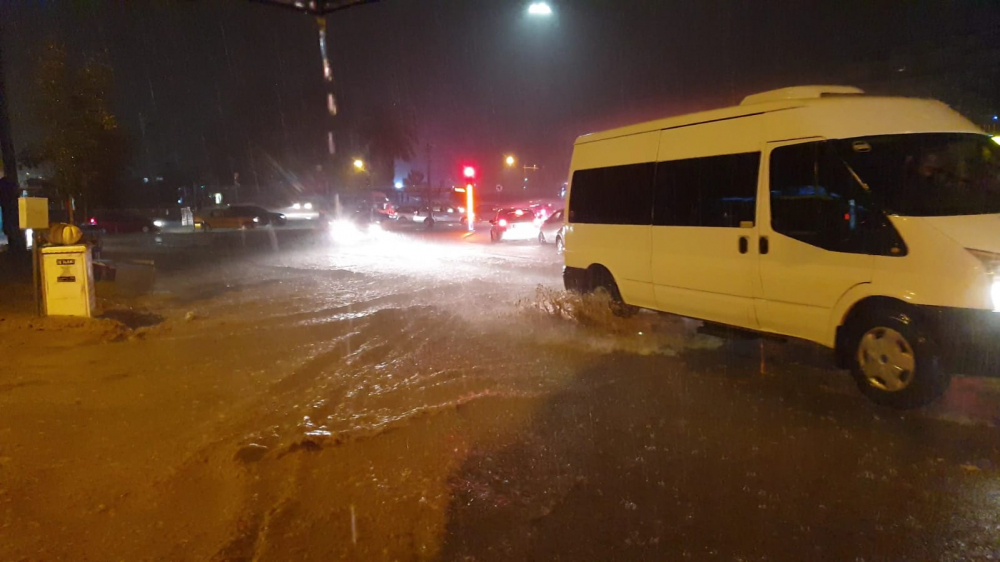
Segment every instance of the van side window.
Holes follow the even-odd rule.
[[[578,223],[633,225],[651,225],[652,188],[655,163],[645,163],[581,170],[574,172],[570,189],[569,202],[569,221]]]
[[[739,227],[742,222],[755,222],[756,200],[760,154],[755,152],[659,162],[657,166],[654,211],[654,225],[670,226]]]
[[[871,196],[857,180],[830,144],[825,141],[778,147],[770,153],[770,184],[771,226],[774,231],[814,246],[835,252],[883,255],[900,255],[904,253],[902,242],[886,217],[876,207]]]

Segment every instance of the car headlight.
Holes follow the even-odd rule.
[[[991,277],[990,288],[990,297],[994,311],[1000,312],[1000,254],[978,250],[970,249],[966,250],[979,260],[983,265],[985,272]]]
[[[308,210],[310,210],[313,208],[313,204],[309,202],[308,202],[304,204],[304,208]]]
[[[297,209],[295,210],[301,209],[302,205],[299,203],[295,203],[292,205],[293,209]]]
[[[253,217],[252,219],[254,223],[258,223],[259,221],[259,217]]]
[[[153,221],[153,225],[158,228],[163,228],[165,225],[165,221],[161,219],[157,219]]]

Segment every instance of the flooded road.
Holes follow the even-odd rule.
[[[183,234],[106,241],[106,255],[155,261],[158,275],[152,294],[107,299],[108,318],[91,322],[38,321],[12,315],[0,329],[0,560],[1000,560],[1000,386],[993,380],[957,378],[942,403],[904,414],[868,404],[845,373],[830,368],[828,354],[807,344],[722,339],[698,333],[699,323],[645,311],[630,319],[613,318],[600,303],[561,292],[561,261],[553,246],[489,244],[487,232],[435,231],[374,233],[345,244],[309,231],[278,238],[262,232],[224,237]]]

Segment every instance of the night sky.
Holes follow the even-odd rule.
[[[385,0],[333,14],[329,19],[329,49],[339,103],[338,144],[341,153],[350,152],[357,115],[387,111],[413,120],[420,146],[413,167],[425,172],[424,144],[432,144],[434,180],[457,176],[459,162],[478,163],[487,182],[501,181],[501,156],[513,152],[525,163],[545,166],[542,180],[554,185],[565,176],[574,136],[630,122],[736,103],[747,93],[796,84],[855,84],[877,92],[938,96],[985,125],[1000,106],[1000,2],[901,2],[861,1],[815,2],[681,2],[629,0],[553,1],[554,17],[545,21],[525,16],[526,2],[475,0]],[[269,165],[300,171],[327,162],[325,135],[328,126],[315,21],[307,15],[244,1],[69,2],[0,0],[15,142],[28,146],[35,136],[28,102],[33,94],[33,66],[44,40],[63,40],[73,54],[105,59],[115,68],[115,110],[136,145],[133,176],[155,175],[167,165],[221,179],[254,166],[265,176]],[[406,174],[406,165],[397,167],[398,178]]]

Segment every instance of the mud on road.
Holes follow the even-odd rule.
[[[624,320],[606,314],[602,306],[560,292],[559,259],[550,246],[490,246],[475,236],[447,233],[417,236],[389,234],[348,246],[322,241],[244,252],[183,246],[155,249],[164,267],[150,295],[105,301],[105,318],[91,321],[33,320],[15,311],[0,326],[0,560],[605,560],[609,559],[780,560],[987,560],[1000,558],[1000,390],[992,380],[957,378],[945,401],[923,410],[898,414],[869,405],[819,351],[806,345],[723,340],[697,333],[698,323],[648,312]]]

